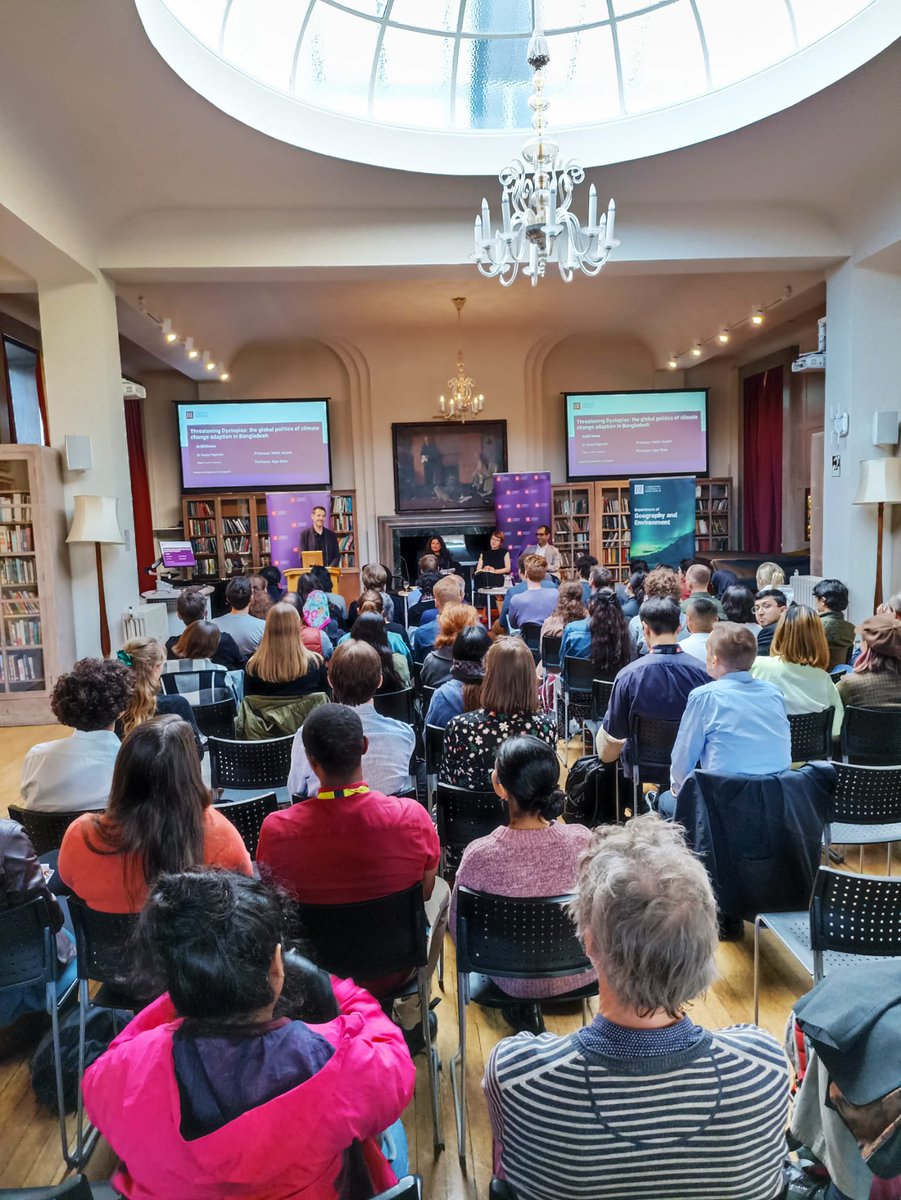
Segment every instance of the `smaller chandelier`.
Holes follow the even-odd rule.
[[[474,225],[474,252],[471,257],[484,277],[498,278],[503,286],[511,286],[521,268],[534,287],[550,262],[556,263],[565,282],[570,282],[576,270],[595,277],[605,265],[612,250],[621,243],[614,238],[615,204],[611,198],[607,212],[598,219],[596,187],[589,186],[588,224],[584,228],[570,209],[574,188],[585,180],[584,168],[574,158],[564,163],[558,144],[549,136],[546,115],[549,103],[543,94],[546,67],[550,60],[548,41],[544,35],[540,0],[536,0],[534,29],[526,53],[533,75],[533,93],[528,99],[535,135],[523,148],[521,158],[513,161],[498,176],[503,189],[501,201],[501,228],[492,231],[489,203],[485,198]]]
[[[467,417],[480,414],[484,407],[484,394],[474,394],[474,380],[465,374],[462,346],[462,310],[466,302],[465,297],[455,297],[452,301],[457,311],[458,342],[457,363],[457,375],[448,380],[449,396],[441,395],[439,399],[439,411],[433,419],[459,420],[464,424]]]

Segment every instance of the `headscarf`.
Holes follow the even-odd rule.
[[[311,628],[319,630],[327,626],[331,620],[331,616],[326,595],[321,589],[310,592],[303,606],[302,615],[304,624]]]

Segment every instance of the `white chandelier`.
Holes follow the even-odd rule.
[[[457,360],[457,375],[448,380],[449,395],[447,400],[443,394],[439,397],[439,411],[433,419],[458,420],[465,424],[466,417],[480,414],[484,407],[484,394],[474,394],[474,380],[465,374],[462,346],[462,310],[466,302],[465,297],[457,297],[452,300],[457,312],[458,345]]]
[[[497,176],[503,188],[501,203],[501,228],[492,232],[488,199],[482,199],[481,214],[475,218],[473,259],[483,277],[498,278],[503,286],[511,286],[522,267],[534,287],[545,273],[548,262],[556,263],[565,282],[570,282],[576,269],[593,278],[604,268],[612,249],[621,244],[614,238],[615,202],[611,199],[606,213],[598,221],[596,187],[589,186],[588,226],[582,227],[570,209],[574,187],[584,181],[584,168],[575,160],[563,161],[558,144],[548,134],[546,115],[549,103],[544,96],[544,69],[550,61],[548,42],[544,34],[540,0],[535,0],[535,24],[526,56],[533,71],[533,93],[528,99],[535,135],[523,148],[521,159],[516,159]]]

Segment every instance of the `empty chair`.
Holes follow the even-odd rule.
[[[570,738],[570,709],[575,704],[580,704],[587,710],[592,702],[595,668],[591,659],[567,655],[563,663],[562,673],[563,709],[563,736],[568,751]]]
[[[8,808],[9,817],[23,827],[37,856],[60,848],[64,834],[72,822],[84,814],[80,811],[66,812],[46,812],[18,807],[10,804]]]
[[[386,693],[377,693],[373,698],[373,703],[376,710],[380,715],[403,722],[411,726],[415,724],[414,688],[410,687],[397,691]]]
[[[424,752],[429,812],[434,812],[435,805],[437,784],[445,733],[444,727],[432,725],[426,725],[424,731]]]
[[[901,765],[901,708],[871,708],[848,706],[845,710],[841,734],[842,754],[846,762],[861,765],[881,765],[886,766]]]
[[[494,791],[475,791],[439,782],[436,795],[437,811],[437,827],[441,850],[441,875],[445,878],[455,873],[464,849],[474,840],[486,836],[499,826],[508,824],[508,809]]]
[[[668,787],[672,752],[681,721],[634,716],[630,724],[630,745],[634,811],[639,812],[640,787],[645,783],[655,783],[662,789]]]
[[[522,625],[520,632],[523,639],[531,651],[537,665],[541,660],[541,625],[533,622],[527,622]]]
[[[832,729],[835,709],[831,706],[819,711],[788,715],[791,738],[791,761],[795,763],[816,760],[830,760],[832,756]]]
[[[466,1007],[470,1002],[497,1008],[514,1003],[488,976],[515,979],[543,979],[574,975],[592,969],[566,908],[573,896],[518,898],[493,895],[461,887],[457,891],[456,936],[459,1046],[450,1063],[456,1118],[460,1162],[465,1162],[466,1105]],[[583,1016],[588,1011],[587,998],[598,993],[597,980],[554,999],[575,998],[583,999]],[[540,1001],[535,1002],[540,1017]]]
[[[602,722],[608,708],[614,685],[612,681],[597,679],[593,679],[592,684],[591,721],[598,723]]]
[[[236,705],[234,699],[230,697],[223,700],[206,704],[200,704],[193,707],[194,716],[201,734],[207,737],[216,737],[234,740],[235,729]]]
[[[278,801],[275,791],[243,799],[215,803],[215,808],[237,828],[252,859],[255,858],[260,831],[265,817],[278,810]]]
[[[884,767],[847,764],[836,764],[836,788],[827,807],[827,820],[824,836],[827,851],[835,844],[860,845],[861,871],[863,867],[863,846],[887,842],[887,874],[891,876],[893,843],[901,840],[901,767]]]
[[[374,1200],[422,1200],[422,1180],[420,1175],[407,1175],[398,1181],[394,1187],[372,1198]]]
[[[560,654],[560,649],[562,641],[562,635],[548,635],[543,638],[541,645],[541,661],[546,674],[559,673],[561,669]]]
[[[250,793],[255,794],[270,790],[275,790],[280,803],[288,803],[287,783],[290,770],[293,741],[293,734],[273,739],[253,741],[242,741],[210,737],[208,744],[211,762],[211,781],[213,788],[223,788],[222,799],[247,798]]]

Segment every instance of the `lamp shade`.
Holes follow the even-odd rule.
[[[879,503],[894,504],[901,503],[901,458],[883,458],[874,460],[861,460],[860,465],[860,480],[857,493],[854,500],[854,504],[874,504]]]
[[[75,506],[72,522],[66,541],[70,543],[116,543],[121,544],[124,540],[118,524],[116,498],[86,495],[74,496]]]

